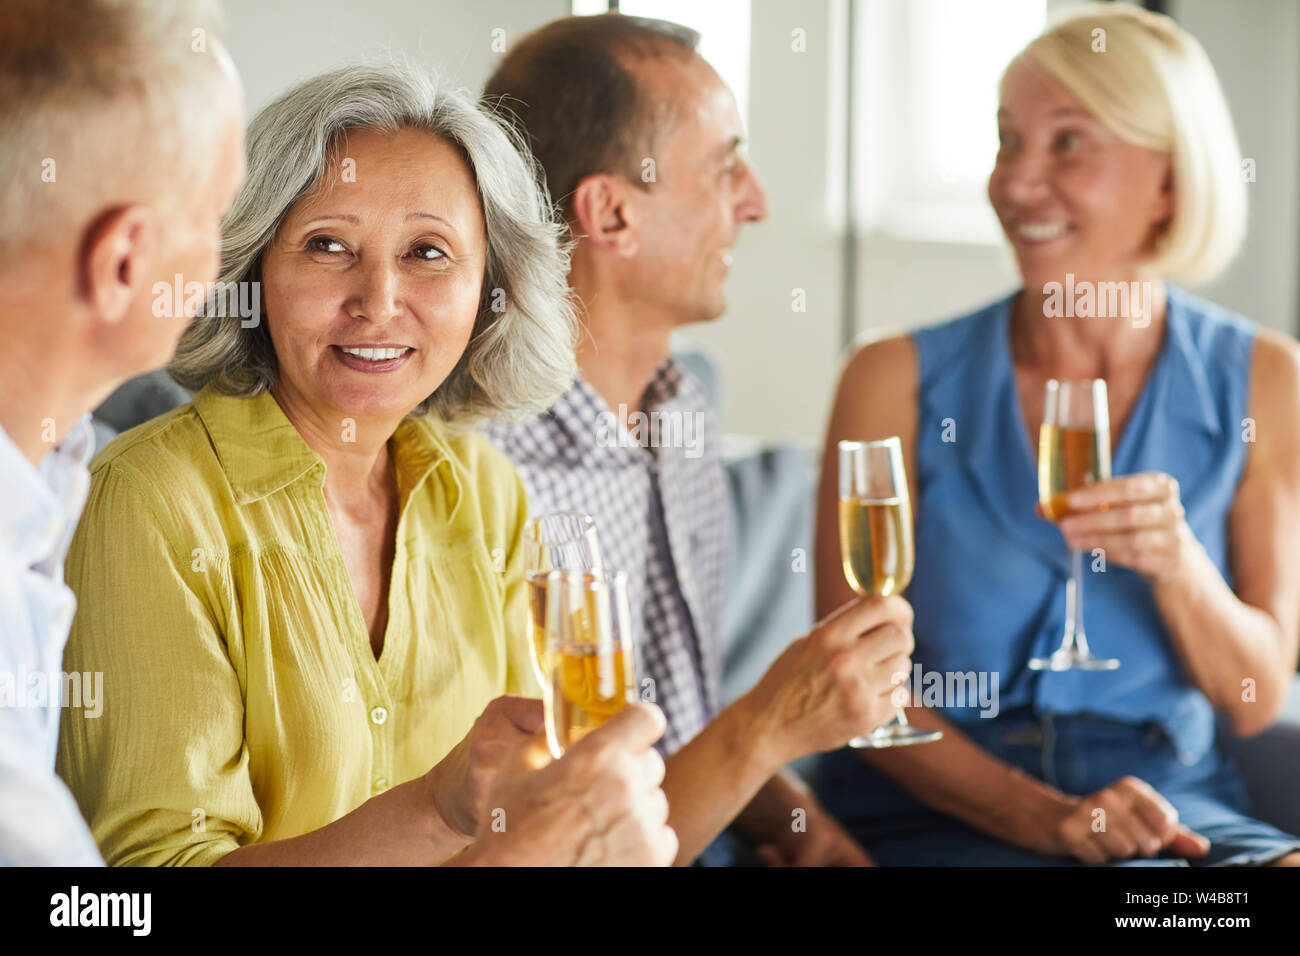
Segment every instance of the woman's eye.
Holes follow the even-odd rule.
[[[1081,138],[1071,133],[1061,133],[1057,138],[1056,143],[1057,147],[1066,150],[1076,150],[1081,144]]]
[[[427,243],[422,243],[413,248],[413,252],[417,258],[431,261],[445,257],[445,253],[437,247]]]
[[[318,236],[308,240],[308,248],[314,251],[330,253],[337,253],[345,251],[345,248],[341,242],[335,239],[325,236]]]

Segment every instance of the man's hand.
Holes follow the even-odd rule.
[[[1174,807],[1148,784],[1130,775],[1091,795],[1078,799],[1073,808],[1055,819],[1046,821],[1047,850],[1057,855],[1070,855],[1086,863],[1098,864],[1140,856],[1152,857],[1165,848],[1177,856],[1191,858],[1203,857],[1209,850],[1209,841],[1178,822],[1178,814]]]
[[[898,707],[891,699],[894,688],[906,680],[911,668],[910,655],[913,649],[912,608],[900,597],[867,597],[848,602],[819,623],[807,635],[793,642],[745,697],[753,718],[757,743],[775,749],[777,767],[810,753],[832,750],[845,745],[851,738],[868,733],[891,719]]]
[[[652,746],[665,730],[665,719],[657,707],[635,702],[570,748],[561,760],[551,761],[541,734],[516,749],[498,776],[487,801],[489,807],[480,826],[476,842],[458,862],[485,865],[579,865],[668,866],[676,856],[679,842],[668,824],[668,802],[660,786],[664,775],[664,762]]]
[[[796,830],[791,826],[773,842],[759,846],[756,851],[761,861],[768,866],[816,867],[821,866],[874,866],[873,862],[859,844],[828,814],[819,808],[808,807],[804,830]]]
[[[484,817],[488,792],[504,760],[518,747],[532,738],[544,724],[543,703],[536,699],[503,695],[490,702],[462,741],[426,775],[435,808],[442,819],[452,830],[466,838],[474,837]]]

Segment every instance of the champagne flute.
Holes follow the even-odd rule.
[[[1066,501],[1070,492],[1111,477],[1108,401],[1106,382],[1101,379],[1062,382],[1055,379],[1047,381],[1043,422],[1040,429],[1038,460],[1039,501],[1048,518],[1058,522],[1071,513]],[[1094,657],[1090,654],[1084,630],[1082,584],[1082,551],[1072,548],[1070,577],[1067,584],[1065,631],[1060,648],[1047,658],[1031,658],[1028,665],[1033,670],[1112,670],[1121,666],[1118,659]]]
[[[529,593],[530,619],[530,656],[544,695],[551,677],[546,662],[546,574],[554,569],[577,573],[600,574],[602,566],[595,521],[591,515],[577,512],[554,512],[538,516],[526,526],[523,541],[525,552],[525,575]]]
[[[909,492],[899,437],[869,442],[839,441],[839,522],[842,565],[847,582],[859,595],[901,595],[910,582],[915,562]],[[848,746],[859,748],[882,748],[937,741],[943,732],[919,729],[909,724],[901,706],[893,720],[868,735],[851,739]]]
[[[546,664],[550,671],[550,687],[546,696],[548,744],[557,760],[569,746],[603,724],[636,698],[635,644],[632,637],[626,573],[617,571],[595,574],[557,570],[546,574]]]

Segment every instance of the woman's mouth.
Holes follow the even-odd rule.
[[[393,371],[406,363],[414,349],[406,346],[340,346],[336,345],[331,348],[342,364],[353,370],[375,373]]]
[[[1013,234],[1019,241],[1034,243],[1051,241],[1062,237],[1073,230],[1069,223],[1062,221],[1021,221],[1014,222],[1013,229]]]

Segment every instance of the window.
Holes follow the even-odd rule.
[[[985,197],[987,179],[997,151],[996,115],[999,77],[1010,59],[1045,27],[1047,0],[998,0],[997,4],[971,3],[966,0],[866,0],[857,9],[853,54],[858,64],[854,116],[856,211],[860,228],[906,239],[999,243],[1001,234]]]

